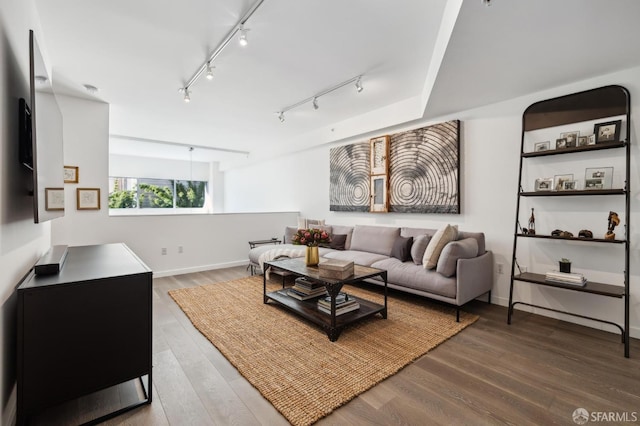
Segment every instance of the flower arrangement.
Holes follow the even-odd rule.
[[[292,238],[292,244],[296,245],[317,246],[320,244],[329,243],[331,240],[329,234],[325,231],[320,229],[314,228],[307,229],[299,229],[296,234]]]

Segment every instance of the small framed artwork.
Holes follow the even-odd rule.
[[[78,183],[79,181],[79,167],[77,166],[64,166],[64,183]]]
[[[615,142],[619,140],[621,125],[622,120],[613,121],[604,123],[598,123],[594,125],[594,132],[596,140],[595,139],[596,144],[603,143]]]
[[[550,141],[547,141],[543,142],[539,142],[534,144],[534,151],[537,152],[546,151],[550,149]]]
[[[605,167],[603,168],[587,168],[585,172],[585,189],[611,189],[612,187],[613,172],[614,168],[612,167]]]
[[[100,188],[76,188],[77,198],[77,210],[100,210]]]
[[[567,139],[565,138],[558,138],[560,139],[556,139],[556,149],[563,149],[567,148]]]
[[[562,184],[562,189],[560,190],[567,191],[573,191],[578,189],[577,186],[577,181],[575,180],[564,180]]]
[[[587,146],[588,144],[588,136],[580,136],[578,137],[577,146],[580,147]]]
[[[587,136],[588,140],[587,145],[595,145],[596,143],[596,135],[594,134]]]
[[[535,191],[551,191],[553,184],[553,178],[539,178],[535,180],[535,185],[534,187]]]
[[[50,211],[64,211],[64,188],[45,188],[45,210]]]
[[[564,190],[564,182],[569,181],[573,181],[573,174],[565,174],[563,175],[555,175],[554,178],[554,188],[557,192],[558,191]]]
[[[579,138],[579,131],[571,131],[569,132],[564,132],[560,134],[560,138],[566,139],[567,141],[566,147],[576,147],[578,136]]]
[[[370,187],[371,191],[370,198],[370,212],[388,212],[388,180],[386,175],[378,175],[370,177]]]

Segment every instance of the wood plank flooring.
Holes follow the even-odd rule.
[[[506,308],[475,301],[464,308],[480,315],[480,320],[388,379],[359,396],[316,424],[321,425],[444,425],[461,424],[484,425],[502,424],[521,425],[575,424],[572,419],[573,410],[580,407],[593,411],[637,413],[640,422],[640,340],[631,341],[631,359],[624,358],[620,336],[519,311],[515,312],[512,325],[506,325]],[[191,324],[185,315],[167,294],[167,290],[235,279],[249,275],[244,267],[233,268],[154,279],[153,320],[153,403],[107,421],[104,425],[288,425],[286,421]],[[33,419],[32,425],[67,425],[78,424],[140,397],[140,385],[133,381],[50,409]],[[415,297],[392,291],[391,297]]]

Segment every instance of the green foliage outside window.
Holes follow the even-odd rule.
[[[117,190],[109,194],[109,208],[137,208],[136,190],[125,190],[119,191]]]
[[[204,206],[206,187],[206,182],[198,181],[176,181],[176,206],[180,208],[200,208]]]
[[[167,186],[163,186],[145,183],[139,183],[140,197],[140,203],[141,207],[164,208],[169,208],[173,207],[173,192],[171,187]]]

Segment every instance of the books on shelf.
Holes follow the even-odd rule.
[[[315,282],[308,280],[303,277],[300,277],[295,280],[294,286],[287,290],[287,295],[296,299],[301,300],[307,300],[327,295],[325,287],[323,284]]]
[[[582,286],[586,285],[587,281],[583,274],[577,273],[567,273],[555,271],[551,271],[546,273],[544,280],[557,283],[573,285]]]
[[[348,312],[354,311],[359,309],[360,305],[358,301],[354,297],[349,295],[345,293],[339,293],[336,297],[335,305],[336,307],[336,316],[344,314]],[[331,315],[331,297],[326,295],[326,297],[319,299],[317,303],[318,309],[320,311]]]

